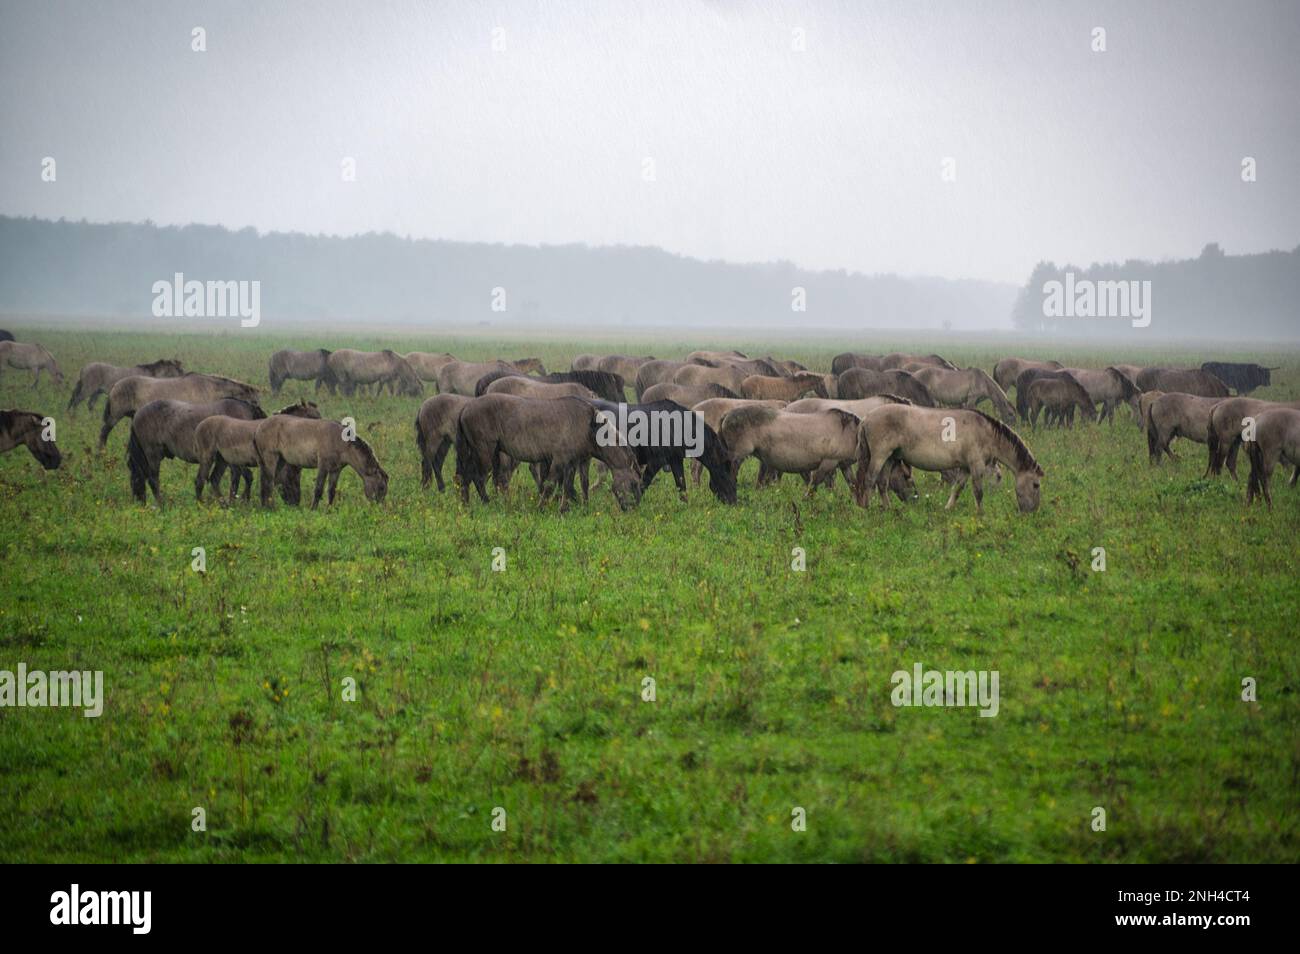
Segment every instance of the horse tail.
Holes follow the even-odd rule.
[[[1152,412],[1156,401],[1152,401],[1148,406],[1144,414],[1143,421],[1146,432],[1149,454],[1153,461],[1159,460],[1160,455],[1160,451],[1156,428],[1152,416]]]
[[[1251,467],[1248,483],[1247,499],[1250,500],[1253,496],[1262,495],[1264,467],[1264,457],[1260,442],[1256,440],[1247,442],[1243,442]]]
[[[1208,459],[1207,474],[1217,476],[1221,474],[1223,462],[1220,437],[1217,429],[1214,424],[1214,417],[1211,413],[1207,434]]]
[[[148,469],[148,462],[142,446],[133,427],[128,438],[127,451],[127,460],[132,493],[137,501],[144,502]]]
[[[461,480],[462,486],[468,487],[471,482],[478,484],[486,480],[487,475],[481,468],[478,456],[472,449],[470,438],[466,431],[463,416],[457,419],[457,428],[455,444],[456,458],[456,474]]]
[[[859,506],[866,506],[870,493],[867,483],[866,476],[870,463],[870,451],[869,442],[860,427],[858,435],[857,460],[858,467],[854,487],[854,494],[855,500]]]
[[[82,397],[83,385],[83,380],[79,378],[73,390],[67,410],[71,411],[80,401]]]

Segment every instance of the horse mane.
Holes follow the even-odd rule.
[[[0,410],[0,432],[7,431],[11,434],[17,434],[18,428],[25,419],[27,423],[38,422],[42,419],[39,413],[17,409]]]
[[[721,385],[715,384],[706,384],[701,386],[713,397],[736,399],[740,399],[741,396]]]
[[[764,358],[758,359],[745,359],[770,373],[765,373],[764,376],[775,377],[785,377],[786,375],[768,359]]]
[[[723,426],[740,427],[745,428],[765,423],[775,418],[779,412],[773,408],[762,405],[746,405],[728,412],[723,419]],[[735,423],[731,424],[734,419]]]
[[[1113,376],[1119,380],[1123,399],[1126,400],[1139,393],[1133,382],[1125,374],[1115,367],[1111,366],[1104,369],[1107,374]]]
[[[483,396],[486,392],[487,387],[497,380],[506,377],[517,376],[522,377],[527,376],[515,368],[499,368],[487,373],[478,379],[475,388],[475,396]]]
[[[242,405],[250,410],[254,415],[254,419],[264,419],[268,416],[263,408],[256,402],[252,402],[238,398],[222,398],[222,402],[228,401]]]
[[[915,406],[913,401],[907,398],[891,393],[884,393],[873,396],[884,399],[888,402]]]
[[[555,372],[542,376],[539,380],[549,383],[578,383],[597,394],[606,393],[622,394],[626,385],[622,376],[615,373],[596,370],[573,370],[562,372]]]
[[[256,390],[253,386],[241,381],[220,375],[200,372],[186,372],[181,378],[193,378],[197,377],[209,379],[221,382],[227,384],[235,385],[252,390]]]
[[[1041,469],[1033,455],[1016,432],[999,420],[979,410],[971,409],[986,421],[998,436],[1009,442],[1013,447],[1017,464],[1017,470]]]
[[[860,423],[860,418],[850,412],[844,410],[839,408],[827,408],[822,412],[830,415],[840,423],[842,429],[852,429],[856,430]]]

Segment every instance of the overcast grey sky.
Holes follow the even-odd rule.
[[[812,2],[601,2],[69,3],[0,1],[0,213],[350,234],[375,230],[419,237],[527,243],[649,244],[693,256],[745,262],[787,259],[801,266],[1023,282],[1039,258],[1071,263],[1194,256],[1211,240],[1233,254],[1300,244],[1300,3]],[[1258,182],[1241,182],[1242,157],[1257,158]],[[57,160],[57,182],[40,181],[45,156]],[[1107,52],[1092,52],[1092,28],[1105,27]],[[190,49],[193,27],[206,29],[206,53]],[[342,181],[342,158],[356,159],[356,182]],[[956,182],[941,179],[943,158],[955,158]],[[792,50],[795,28],[804,30],[806,50]],[[643,179],[644,159],[654,159],[655,182]]]

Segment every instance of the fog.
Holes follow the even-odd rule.
[[[768,268],[710,278],[707,300],[721,322],[789,318],[792,284],[809,287],[807,323],[1010,328],[1015,295],[1041,261],[1085,269],[1095,263],[1195,259],[1212,243],[1232,257],[1295,248],[1300,241],[1299,112],[1293,106],[1300,87],[1300,5],[1292,3],[723,3],[697,2],[612,3],[0,4],[0,213],[15,217],[206,226],[341,237],[381,233],[463,249],[487,283],[439,302],[464,321],[493,288],[524,281],[481,245],[633,246],[651,254]],[[626,301],[597,270],[610,259],[570,260],[570,297],[528,292],[539,319],[656,315],[672,323],[684,307],[629,265]],[[4,308],[58,308],[35,287],[5,288]],[[101,310],[147,311],[147,283]],[[870,276],[955,280],[907,283],[915,305]],[[336,315],[296,295],[280,294],[281,309]],[[286,266],[253,256],[253,274],[205,276],[254,279]],[[837,283],[871,290],[837,297],[810,293]],[[218,266],[220,258],[176,263],[194,272]],[[415,317],[415,299],[384,312]],[[100,263],[122,251],[98,249]]]

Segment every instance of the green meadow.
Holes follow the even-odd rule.
[[[526,471],[487,506],[420,488],[413,398],[319,396],[325,417],[352,416],[392,478],[385,503],[372,506],[349,470],[333,509],[194,502],[191,464],[164,463],[165,508],[132,502],[124,457],[129,422],[118,424],[103,456],[94,449],[102,408],[63,413],[80,366],[95,359],[128,365],[165,356],[266,387],[268,355],[281,346],[447,351],[469,359],[534,355],[561,371],[578,352],[622,351],[677,358],[700,346],[792,357],[825,372],[835,352],[912,346],[986,368],[1013,352],[1096,366],[1122,362],[1196,365],[1214,356],[1284,366],[1258,397],[1300,399],[1300,354],[1125,351],[1097,346],[1010,345],[995,338],[767,341],[753,334],[627,338],[447,336],[79,331],[27,324],[14,333],[45,344],[61,362],[67,381],[31,390],[27,372],[0,372],[0,405],[52,414],[65,465],[45,473],[23,448],[0,457],[0,670],[102,670],[106,700],[98,719],[71,708],[0,708],[0,862],[132,862],[348,861],[1293,862],[1300,860],[1300,586],[1296,585],[1300,492],[1275,475],[1273,511],[1244,507],[1244,477],[1204,480],[1205,448],[1178,440],[1179,462],[1154,468],[1126,407],[1111,425],[1020,432],[1046,470],[1040,511],[1021,516],[1010,480],[987,492],[982,519],[968,490],[952,512],[936,475],[918,475],[919,501],[860,510],[841,483],[809,500],[796,477],[759,491],[754,461],[742,469],[739,506],[721,506],[701,484],[684,505],[664,472],[635,511],[619,512],[605,480],[584,508],[541,507]],[[970,708],[895,707],[891,675],[914,668],[999,672],[997,717]],[[291,381],[268,412],[312,390]],[[805,550],[806,572],[792,571],[793,548]],[[206,551],[206,573],[191,569],[196,547]],[[1255,680],[1257,701],[1243,701],[1243,679]]]

